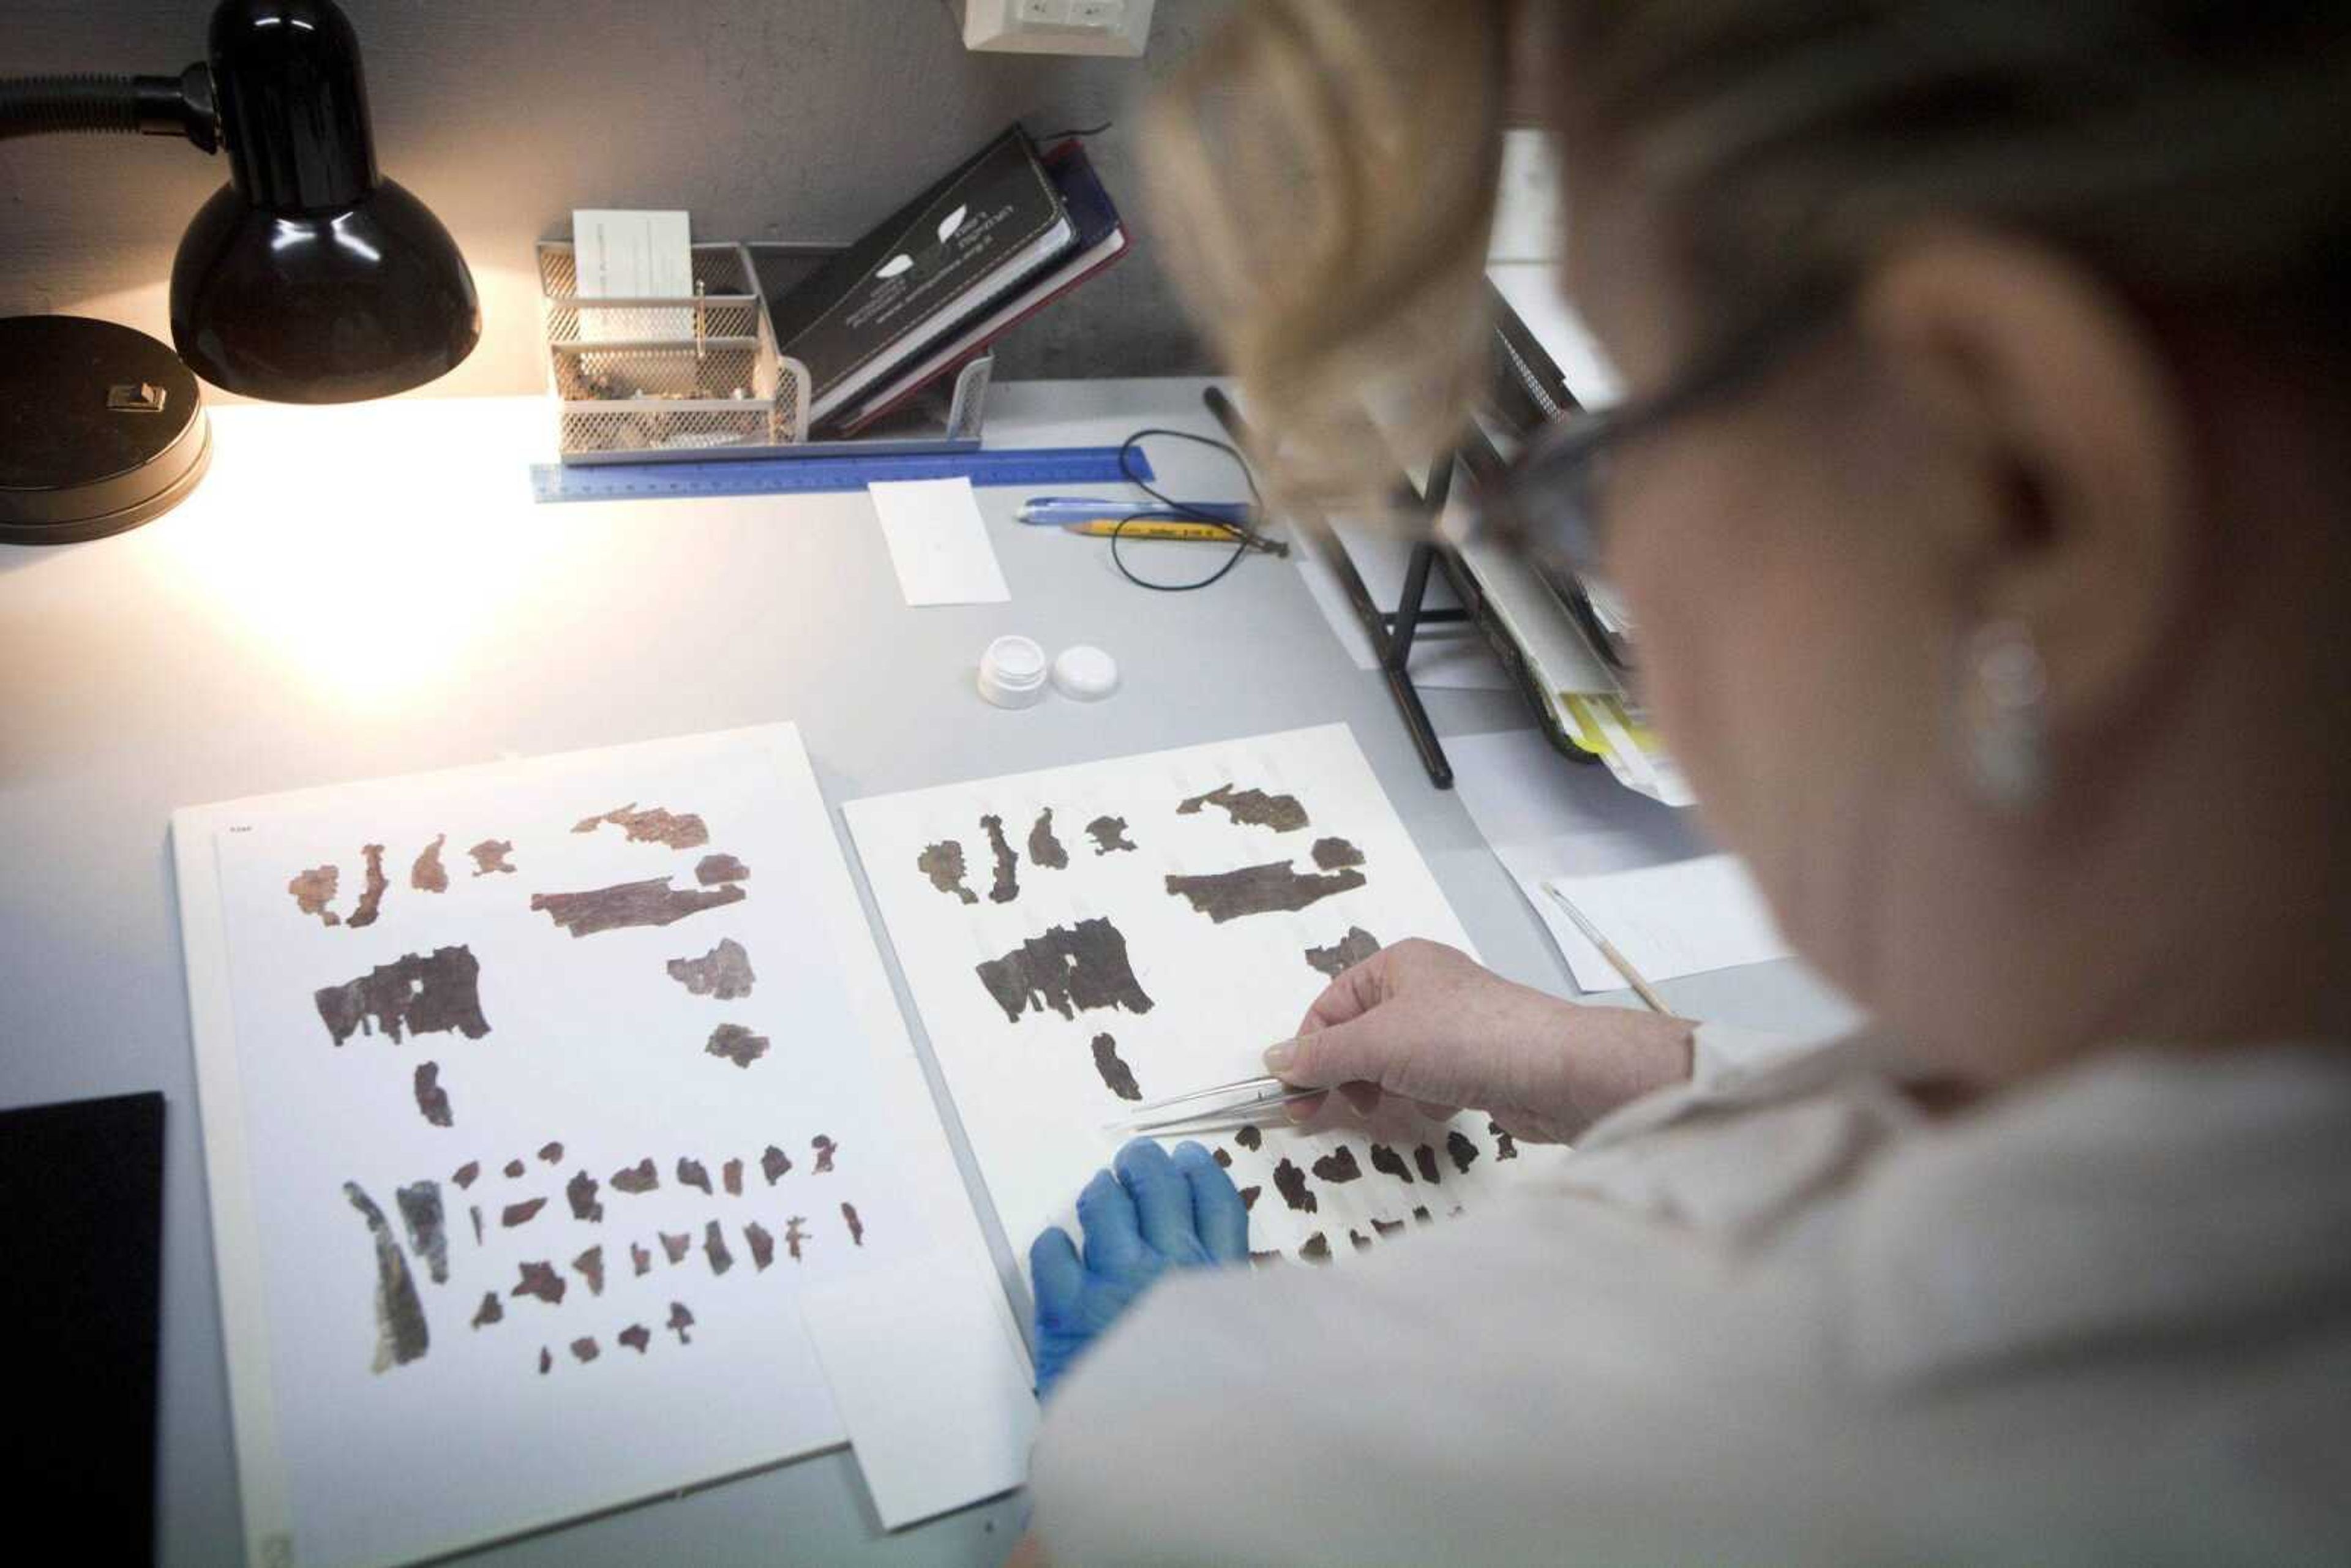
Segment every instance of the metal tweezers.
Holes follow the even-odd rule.
[[[1295,1089],[1275,1077],[1262,1075],[1209,1087],[1144,1104],[1125,1118],[1107,1124],[1105,1131],[1138,1135],[1168,1136],[1182,1132],[1207,1132],[1250,1124],[1259,1119],[1259,1113],[1329,1092],[1322,1089]],[[1178,1112],[1184,1105],[1196,1108]]]

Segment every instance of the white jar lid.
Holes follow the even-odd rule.
[[[1067,696],[1082,701],[1099,700],[1113,693],[1119,685],[1119,670],[1114,659],[1105,651],[1091,645],[1075,645],[1061,652],[1053,662],[1051,671],[1052,685]]]
[[[1039,643],[1026,636],[1008,635],[997,638],[985,651],[978,668],[977,685],[982,696],[997,706],[1008,708],[1028,707],[1041,700],[1047,692],[1048,668],[1045,653]]]

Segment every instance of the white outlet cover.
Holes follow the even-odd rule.
[[[1083,56],[1140,57],[1144,53],[1155,0],[961,0],[964,41],[968,50]]]

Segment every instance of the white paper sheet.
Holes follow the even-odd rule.
[[[257,1564],[396,1563],[437,1554],[841,1443],[846,1433],[827,1385],[816,1352],[791,1306],[803,1283],[855,1292],[870,1270],[946,1249],[986,1255],[796,731],[783,726],[246,800],[175,814],[173,831],[249,1554]],[[704,905],[670,921],[570,935],[538,896],[637,883]],[[428,1185],[443,1208],[443,1265],[398,1198]],[[1005,1327],[969,1354],[999,1358],[1012,1324],[1000,1291],[966,1305]],[[764,1054],[713,1055],[724,1024],[761,1038]],[[389,1260],[391,1301],[415,1301],[408,1334],[381,1333]],[[649,1159],[655,1187],[637,1193],[617,1177]],[[338,1010],[338,989],[358,980],[359,1017]],[[381,1249],[353,1188],[385,1218]]]
[[[684,211],[576,209],[573,214],[573,252],[576,296],[580,299],[693,298],[690,214]],[[581,338],[590,341],[616,341],[632,339],[692,339],[692,310],[588,310],[580,313]]]
[[[1741,862],[1726,853],[1592,876],[1547,878],[1650,981],[1788,957],[1791,952],[1772,922],[1768,907]],[[1580,986],[1588,990],[1614,988],[1625,983],[1597,949],[1561,914],[1565,934],[1552,927]]]
[[[967,477],[949,479],[873,483],[868,486],[905,601],[911,606],[1003,602],[1010,597]]]
[[[1290,1036],[1328,981],[1307,956],[1359,933],[1384,945],[1417,935],[1468,948],[1467,938],[1344,726],[1333,726],[851,802],[843,811],[995,1207],[1017,1255],[1050,1223],[1072,1224],[1074,1195],[1125,1139],[1106,1124],[1147,1102],[1259,1073],[1264,1047]],[[1312,1246],[1340,1263],[1410,1227],[1418,1209],[1432,1223],[1483,1200],[1495,1182],[1543,1166],[1556,1152],[1517,1151],[1480,1117],[1438,1126],[1414,1113],[1372,1136],[1354,1130],[1300,1134],[1271,1116],[1249,1142],[1227,1133],[1200,1139],[1228,1155],[1235,1183],[1256,1190],[1249,1245],[1259,1253],[1296,1255]],[[1303,879],[1311,903],[1217,921],[1169,882],[1262,865]],[[1228,807],[1201,798],[1226,787],[1265,795]],[[1065,969],[1071,945],[1083,938],[1087,956]],[[1125,1095],[1113,1083],[1119,1063],[1134,1080]]]

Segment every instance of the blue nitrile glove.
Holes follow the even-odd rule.
[[[1152,1140],[1137,1138],[1118,1152],[1112,1170],[1099,1171],[1078,1198],[1077,1208],[1084,1239],[1083,1260],[1067,1234],[1058,1227],[1046,1228],[1030,1249],[1036,1311],[1036,1389],[1042,1399],[1090,1343],[1111,1326],[1162,1274],[1172,1268],[1211,1267],[1243,1262],[1248,1257],[1248,1214],[1228,1174],[1201,1145],[1186,1141],[1171,1155]]]

